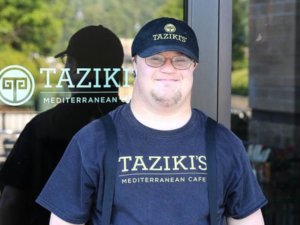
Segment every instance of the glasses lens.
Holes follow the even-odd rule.
[[[191,65],[193,62],[193,60],[185,56],[176,56],[171,59],[171,60],[173,67],[180,70],[188,69]],[[157,68],[163,66],[165,63],[167,59],[164,56],[160,55],[155,55],[145,58],[145,61],[148,66],[155,67]]]
[[[159,67],[163,65],[165,61],[165,58],[163,56],[159,55],[156,55],[152,56],[145,58],[146,63],[148,66],[155,67]]]
[[[174,57],[172,60],[172,62],[173,66],[177,69],[188,69],[193,62],[190,58],[183,56],[177,56],[179,57]]]

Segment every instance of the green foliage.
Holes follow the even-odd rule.
[[[232,90],[232,94],[240,95],[244,95],[244,96],[248,95],[248,68],[246,67],[242,67],[239,69],[237,69],[232,72],[231,78]]]
[[[72,9],[76,8],[74,15],[78,16],[72,21],[77,21],[80,26],[84,25],[88,25],[95,24],[93,25],[101,24],[106,26],[113,30],[116,34],[123,38],[128,38],[133,37],[142,24],[151,19],[155,17],[154,13],[155,11],[154,9],[161,5],[162,0],[127,0],[121,3],[117,0],[103,1],[105,0],[81,0],[81,5],[85,7],[78,7],[75,5],[71,6]]]
[[[144,23],[154,18],[161,16],[167,16],[182,19],[183,10],[182,5],[182,0],[150,0],[127,0],[121,3],[119,0],[94,0],[68,1],[64,0],[62,8],[67,7],[65,10],[61,10],[61,13],[58,13],[57,17],[64,21],[64,25],[62,28],[63,34],[58,42],[54,47],[53,54],[58,52],[65,48],[69,39],[73,33],[84,26],[101,24],[107,27],[117,34],[120,38],[132,38]]]
[[[248,70],[248,60],[246,57],[245,50],[248,44],[248,4],[249,4],[247,0],[233,0],[233,12],[232,41],[232,64],[233,69],[231,77],[232,90],[232,94],[240,95],[244,95],[244,96],[248,95],[248,76],[249,71]]]
[[[48,9],[47,1],[39,0],[24,0],[20,1],[16,0],[0,0],[0,46],[4,46],[7,45],[16,50],[29,53],[32,52],[36,52],[43,55],[47,54],[51,51],[52,45],[56,42],[60,32],[60,22],[53,14],[54,12]]]
[[[164,16],[176,18],[182,20],[183,18],[183,0],[167,0],[166,3],[161,6],[157,11],[156,16],[159,17],[166,17]]]
[[[179,19],[183,19],[183,0],[127,0],[121,3],[117,0],[35,0],[0,0],[0,46],[8,45],[17,50],[27,52],[36,52],[43,55],[55,54],[65,48],[70,37],[76,31],[84,26],[102,24],[110,28],[118,35],[123,38],[128,38],[133,37],[142,24],[156,17],[165,16],[174,17]],[[247,45],[247,14],[248,0],[233,0],[233,61],[241,60],[244,56],[244,50]]]
[[[165,16],[174,17],[179,19],[183,19],[183,0],[127,0],[122,3],[118,0],[26,0],[0,0],[0,46],[7,45],[16,50],[29,53],[34,52],[44,55],[53,55],[65,48],[69,39],[76,31],[85,26],[101,24],[109,28],[122,38],[129,38],[133,37],[142,25],[153,18],[160,16]]]
[[[19,65],[23,66],[29,70],[32,74],[34,77],[35,81],[38,81],[39,77],[39,68],[47,66],[43,58],[40,58],[34,55],[29,55],[15,50],[7,46],[5,47],[1,47],[0,50],[0,59],[1,57],[0,66],[0,70],[5,67],[12,65]]]
[[[232,29],[233,35],[232,33],[233,38],[232,43],[232,56],[233,62],[239,61],[243,61],[245,57],[245,49],[247,45],[248,39],[247,41],[248,33],[248,0],[233,0],[233,22]]]

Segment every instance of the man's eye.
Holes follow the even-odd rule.
[[[174,61],[177,62],[181,63],[182,62],[189,62],[189,59],[184,57],[180,58],[175,58]]]
[[[150,58],[151,61],[155,61],[160,62],[162,61],[162,59],[158,57],[154,57]]]

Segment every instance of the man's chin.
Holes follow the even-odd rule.
[[[152,93],[152,96],[155,101],[161,105],[165,107],[171,107],[177,105],[180,101],[182,97],[181,93],[179,92],[175,93],[171,94],[173,95],[167,94],[161,95],[154,93]]]

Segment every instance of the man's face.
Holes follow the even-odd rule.
[[[137,56],[134,61],[134,65],[135,69],[137,75],[135,83],[135,90],[138,98],[143,101],[146,101],[146,104],[159,104],[166,107],[171,107],[183,103],[190,104],[192,84],[193,82],[193,72],[195,68],[196,64],[191,61],[188,67],[184,69],[178,69],[173,66],[181,65],[181,60],[189,59],[182,54],[175,51],[166,51],[150,57],[146,58],[147,59]],[[152,62],[155,64],[155,59],[165,59],[163,66],[155,67],[151,66]],[[148,61],[153,59],[154,61]]]

